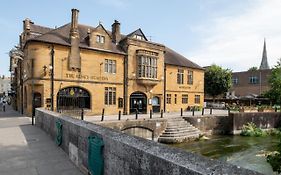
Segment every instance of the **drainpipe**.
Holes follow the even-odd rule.
[[[166,112],[166,65],[164,62],[164,112]]]
[[[125,115],[129,114],[127,113],[127,109],[128,105],[127,106],[128,99],[127,101],[128,95],[128,56],[127,54],[124,58],[124,89],[123,87],[124,93],[124,97],[123,99],[124,103],[123,108],[124,106],[123,113]]]
[[[51,71],[50,69],[51,73],[51,111],[54,111],[54,45],[52,45],[51,48]]]

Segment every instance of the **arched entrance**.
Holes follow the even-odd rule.
[[[153,112],[160,112],[160,98],[156,96],[155,95],[152,99],[152,108]]]
[[[145,94],[141,92],[135,92],[130,95],[130,113],[135,113],[137,109],[139,113],[147,113],[147,98]]]
[[[86,108],[90,109],[90,93],[86,90],[82,88],[78,87],[69,87],[62,89],[58,92],[57,97],[57,109],[60,110],[71,110],[75,109]]]

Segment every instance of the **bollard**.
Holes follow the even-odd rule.
[[[181,108],[181,116],[183,116],[183,108]]]
[[[119,111],[118,118],[118,120],[121,120],[121,111]]]
[[[193,107],[192,112],[192,116],[194,116],[195,112],[195,107]]]
[[[161,118],[163,118],[163,108],[161,111]]]
[[[150,110],[150,119],[152,119],[152,110]]]
[[[138,117],[138,109],[136,107],[136,114],[135,118],[137,121]]]
[[[3,105],[3,112],[5,112],[5,105]]]
[[[105,109],[103,108],[102,112],[102,116],[101,121],[104,121],[104,115]]]
[[[82,107],[81,114],[81,120],[84,120],[84,109]]]
[[[210,108],[210,115],[212,115],[212,108]]]
[[[204,115],[204,108],[202,108],[202,115]]]
[[[230,114],[230,108],[228,106],[228,117]]]

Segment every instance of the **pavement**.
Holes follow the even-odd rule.
[[[55,142],[44,132],[40,129],[32,125],[31,124],[31,118],[20,115],[19,113],[11,109],[11,107],[7,105],[6,108],[6,112],[0,111],[0,174],[3,175],[82,175],[78,168],[71,162],[67,155],[60,147],[56,146]]]
[[[185,117],[189,117],[193,116],[193,112],[191,111],[184,111],[182,117],[180,112],[169,112],[163,113],[163,117],[162,118],[170,118]],[[211,109],[205,109],[204,112],[204,116],[218,116],[222,115],[223,116],[228,115],[228,110],[220,109],[212,109],[212,111],[209,110]],[[95,115],[89,116],[91,115],[86,115],[85,117],[84,115],[84,120],[90,122],[96,123],[100,123],[102,118],[101,115]],[[118,115],[104,115],[103,121],[118,121]],[[125,121],[126,120],[134,120],[136,119],[136,115],[135,114],[131,114],[129,115],[121,115],[121,120]],[[150,119],[150,115],[149,113],[147,114],[138,114],[138,119]],[[162,113],[153,113],[152,118],[153,119],[157,119],[161,118],[161,114]],[[194,111],[194,116],[198,117],[202,116],[202,111]],[[80,120],[80,114],[77,114],[75,118],[79,118]]]

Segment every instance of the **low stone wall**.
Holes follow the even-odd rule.
[[[115,174],[122,175],[161,175],[165,174],[174,175],[189,174],[193,175],[214,174],[245,174],[250,175],[259,173],[245,169],[239,167],[215,160],[211,160],[195,154],[187,152],[183,150],[172,148],[162,144],[136,137],[127,135],[118,131],[83,121],[78,120],[68,117],[61,117],[60,114],[37,108],[36,111],[36,126],[41,128],[46,132],[55,140],[56,133],[55,122],[59,119],[62,123],[63,136],[61,148],[67,153],[78,167],[86,173],[88,168],[88,136],[93,135],[99,136],[103,139],[104,145],[103,153],[104,163],[104,175],[111,175]]]
[[[241,132],[242,126],[247,123],[252,122],[258,127],[262,129],[267,129],[276,128],[281,126],[281,113],[279,112],[254,112],[252,113],[231,113],[230,116],[231,117],[233,118],[233,126],[232,131],[233,129],[233,134],[240,134]]]
[[[233,125],[233,121],[232,116],[194,116],[190,117],[184,117],[185,120],[189,122],[194,126],[200,130],[202,132],[207,135],[218,134],[228,134],[232,133]]]
[[[240,112],[242,113],[232,113],[231,112],[229,116],[203,116],[183,117],[194,126],[201,130],[203,133],[208,135],[215,134],[240,134],[242,129],[243,125],[248,123],[251,122],[255,123],[256,126],[262,129],[269,129],[274,128],[281,127],[281,113],[273,112],[260,112],[246,113]]]

